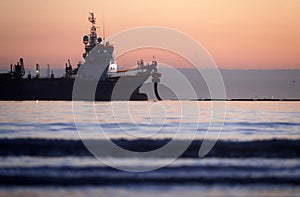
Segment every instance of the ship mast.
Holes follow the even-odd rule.
[[[85,53],[83,53],[83,58],[85,58],[88,54],[97,44],[102,42],[102,40],[99,36],[99,38],[97,38],[96,25],[95,27],[96,21],[96,20],[95,16],[93,12],[90,12],[89,15],[88,19],[91,24],[90,33],[89,35],[85,35],[83,38],[83,42],[85,45]]]

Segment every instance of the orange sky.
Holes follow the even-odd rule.
[[[106,28],[106,34],[110,35],[129,28],[144,26],[162,26],[177,29],[189,35],[203,45],[211,54],[220,68],[229,69],[300,69],[300,1],[296,0],[182,0],[82,0],[51,0],[47,1],[35,0],[11,0],[7,1],[0,1],[0,46],[1,50],[0,57],[0,69],[8,68],[10,63],[15,63],[20,57],[24,57],[27,68],[33,68],[35,63],[39,62],[42,66],[49,63],[53,67],[62,68],[69,57],[74,64],[80,60],[83,52],[82,36],[88,33],[90,25],[87,20],[88,12],[94,10],[98,19],[98,26],[102,26],[102,15],[105,14]],[[137,57],[123,55],[118,62],[123,65],[130,64],[141,58],[147,59],[153,55],[148,53],[139,53]],[[170,64],[176,64],[167,54],[162,52],[161,59]],[[101,34],[102,29],[97,33]]]

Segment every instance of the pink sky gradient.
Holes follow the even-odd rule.
[[[10,63],[14,63],[23,56],[27,68],[33,68],[36,62],[44,66],[49,63],[53,68],[62,68],[69,57],[74,64],[81,60],[83,51],[82,36],[88,34],[90,25],[87,19],[88,11],[94,11],[98,20],[98,26],[102,27],[102,16],[105,15],[107,36],[131,28],[143,26],[161,26],[176,29],[189,35],[203,45],[211,54],[220,68],[227,69],[300,69],[300,0],[245,0],[241,1],[233,0],[165,0],[161,1],[157,0],[148,1],[140,0],[88,0],[53,0],[49,1],[33,0],[11,0],[0,2],[0,46],[1,50],[0,57],[0,69],[8,69]],[[138,52],[123,56],[118,59],[120,65],[134,64],[140,58],[148,59],[152,57],[153,51],[145,50],[144,53]],[[169,53],[163,52],[157,52],[161,60],[176,66],[187,67],[182,60],[179,65]],[[102,28],[97,32],[101,36]]]

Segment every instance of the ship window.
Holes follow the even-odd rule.
[[[100,50],[98,50],[98,53],[100,53]]]
[[[107,50],[104,50],[104,53],[107,53]]]

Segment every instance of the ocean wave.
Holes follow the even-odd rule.
[[[230,141],[218,140],[212,150],[205,157],[233,158],[250,158],[254,157],[263,158],[300,158],[300,140],[276,139],[270,140],[238,141]],[[92,156],[81,140],[48,139],[36,138],[17,138],[12,139],[0,139],[0,156],[42,156],[51,157],[74,156]],[[167,144],[172,139],[158,139],[154,140],[146,139],[129,140],[125,139],[116,139],[112,141],[117,145],[128,150],[138,152],[145,152],[155,150]],[[183,158],[198,158],[198,152],[203,140],[194,140],[183,153],[180,157]],[[100,148],[105,148],[105,140],[89,140],[89,143],[92,143]],[[115,155],[107,149],[107,152],[103,152],[104,156]],[[175,142],[179,147],[186,141],[180,140]],[[123,155],[117,155],[121,157]]]
[[[101,185],[134,184],[147,184],[151,183],[158,184],[194,183],[209,184],[217,183],[236,184],[249,184],[253,183],[272,184],[290,184],[299,185],[300,183],[299,175],[300,175],[299,167],[292,168],[288,167],[283,167],[282,169],[265,167],[247,167],[219,166],[219,167],[207,165],[208,166],[169,166],[152,171],[135,173],[136,172],[128,172],[109,167],[99,167],[95,166],[85,167],[75,167],[65,166],[55,167],[51,166],[29,167],[10,167],[0,168],[0,185]]]
[[[1,176],[0,174],[0,184],[3,185],[65,185],[63,186],[72,185],[81,185],[79,186],[88,185],[105,185],[136,184],[182,184],[186,183],[213,184],[260,184],[286,184],[299,185],[299,178],[272,178],[274,177],[266,178],[258,178],[250,177],[246,179],[234,178],[224,178],[220,179],[204,178],[182,178],[178,179],[168,178],[159,178],[161,179],[153,178],[117,178],[108,178],[104,179],[101,177],[90,177],[70,178],[48,177],[33,177],[19,176],[15,177]]]

